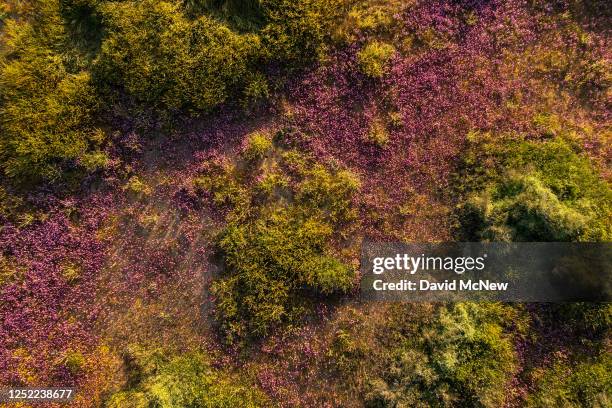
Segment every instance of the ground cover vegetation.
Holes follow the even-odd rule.
[[[72,404],[77,407],[550,407],[603,407],[611,405],[610,333],[612,310],[609,304],[371,304],[359,301],[359,252],[362,241],[611,241],[612,197],[610,186],[610,6],[602,0],[524,1],[238,0],[3,0],[0,11],[0,383],[15,386],[75,386],[80,390]]]
[[[255,133],[249,136],[241,154],[242,166],[225,163],[207,162],[202,176],[195,179],[196,188],[210,194],[213,202],[221,206],[227,206],[227,224],[216,239],[226,270],[211,288],[212,295],[216,297],[218,317],[230,342],[241,338],[266,335],[273,326],[303,313],[306,307],[300,294],[310,292],[325,295],[350,291],[355,283],[355,269],[334,256],[331,241],[347,233],[346,226],[356,219],[356,211],[350,206],[359,188],[359,180],[353,173],[340,169],[328,169],[292,149],[287,150],[274,146],[270,135]],[[275,136],[282,138],[282,131]]]

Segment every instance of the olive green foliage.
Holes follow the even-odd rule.
[[[500,185],[496,185],[494,191],[488,191],[482,195],[471,197],[466,206],[476,212],[482,227],[479,233],[480,239],[490,241],[576,241],[587,228],[588,218],[578,211],[562,203],[550,189],[544,186],[541,180],[535,174],[526,176],[511,176],[501,181]]]
[[[265,397],[252,386],[232,377],[223,371],[212,368],[206,355],[194,352],[169,358],[159,351],[149,351],[133,347],[126,354],[125,358],[127,363],[129,379],[126,389],[112,394],[106,403],[106,408],[199,408],[210,407],[220,408],[247,407],[251,408],[267,406]]]
[[[397,1],[377,2],[371,2],[365,1],[363,2],[356,2],[348,14],[349,18],[358,29],[365,31],[374,31],[391,26],[393,23],[393,13],[399,11],[398,4],[402,3]]]
[[[367,134],[367,140],[372,143],[380,147],[384,147],[388,143],[389,139],[389,134],[383,122],[379,120],[374,120],[371,124],[369,130]]]
[[[63,364],[71,373],[75,374],[82,370],[86,363],[85,356],[81,353],[77,351],[68,351],[63,359]]]
[[[343,6],[347,0],[334,0],[330,1],[314,0],[186,0],[182,3],[189,15],[208,14],[224,22],[229,26],[240,32],[248,32],[259,35],[265,45],[262,51],[261,55],[294,68],[311,61],[322,54],[328,41],[334,24],[344,12]]]
[[[319,57],[324,53],[326,44],[330,41],[331,34],[335,24],[343,12],[345,0],[260,0],[261,8],[267,23],[261,32],[262,37],[274,60],[282,61],[292,67],[298,67]]]
[[[182,13],[177,3],[142,0],[143,1],[108,2],[99,8],[109,34],[102,42],[101,51],[95,66],[96,78],[98,82],[124,88],[131,95],[149,105],[171,110],[190,109],[197,111],[208,111],[226,100],[234,89],[245,84],[252,64],[256,59],[260,46],[259,37],[252,35],[241,35],[222,24],[206,16],[189,19]]]
[[[106,157],[98,150],[104,139],[104,134],[94,126],[93,117],[97,107],[97,100],[89,73],[78,64],[79,56],[69,49],[68,34],[61,18],[59,1],[45,0],[34,4],[31,18],[6,20],[2,40],[5,45],[0,53],[0,156],[4,175],[14,179],[41,180],[57,180],[63,171],[81,166],[91,170],[104,165]]]
[[[142,103],[165,111],[188,110],[195,114],[210,111],[233,96],[242,94],[247,102],[268,97],[269,89],[266,78],[259,70],[262,64],[274,60],[290,66],[297,66],[310,61],[320,54],[330,26],[338,12],[333,2],[318,0],[287,1],[283,0],[266,0],[259,2],[203,1],[183,3],[147,0],[134,0],[119,2],[103,2],[97,8],[107,34],[101,43],[101,50],[94,67],[96,83],[107,90],[122,89]]]
[[[254,170],[251,166],[248,174],[241,174],[236,166],[217,167],[198,179],[197,184],[200,189],[212,192],[213,201],[228,208],[227,225],[219,236],[217,243],[227,270],[213,284],[211,290],[216,298],[217,316],[230,342],[242,338],[265,335],[275,326],[299,317],[307,303],[307,292],[325,295],[349,290],[353,286],[354,270],[335,257],[330,244],[336,232],[356,216],[351,204],[353,194],[360,188],[357,178],[346,170],[330,170],[307,159],[294,151],[284,152],[274,149],[268,153],[273,157],[260,162]]]
[[[383,1],[373,0],[363,0],[346,2],[347,11],[344,15],[339,24],[336,25],[333,34],[334,40],[343,43],[350,43],[355,41],[366,33],[372,36],[388,38],[393,34],[396,23],[396,16],[404,10],[414,4],[412,1],[400,0],[387,0]]]
[[[152,191],[151,187],[138,177],[136,176],[132,176],[123,187],[123,190],[127,191],[134,195],[149,195]]]
[[[397,316],[398,321],[389,323],[391,330],[401,329],[394,338],[391,355],[382,376],[371,380],[369,391],[366,395],[366,405],[370,407],[465,407],[469,406],[498,407],[503,405],[507,383],[517,368],[510,328],[506,326],[510,321],[520,322],[520,313],[511,307],[498,304],[482,304],[459,303],[441,307],[432,315],[421,317],[411,315],[408,320],[403,313]]]
[[[262,158],[266,152],[270,150],[272,146],[272,142],[270,136],[260,132],[254,132],[253,134],[249,135],[244,153],[245,158],[250,161],[253,161]]]
[[[537,382],[537,390],[527,398],[527,407],[556,407],[579,408],[585,407],[604,408],[612,405],[612,378],[610,374],[612,370],[612,359],[609,353],[605,353],[597,358],[578,363],[558,362],[544,372]]]
[[[526,141],[517,136],[495,138],[490,134],[471,133],[468,138],[470,145],[464,158],[464,167],[459,174],[458,187],[463,188],[464,200],[458,208],[460,227],[459,239],[501,241],[610,241],[610,224],[612,193],[608,183],[603,179],[590,161],[571,141],[573,136],[564,129],[562,122],[553,115],[539,114],[534,119],[534,126],[543,137],[544,141]],[[555,327],[562,327],[575,338],[595,349],[601,348],[601,339],[606,337],[612,321],[612,314],[609,304],[573,303],[538,309],[537,315],[539,320]],[[602,391],[589,382],[583,382],[582,374],[573,375],[566,364],[558,367],[543,377],[540,391],[529,398],[530,406],[544,407],[549,406],[606,406],[609,402],[601,402]],[[585,373],[592,369],[584,366],[576,373]],[[585,266],[574,265],[579,269]]]
[[[264,22],[261,6],[259,0],[183,0],[182,5],[188,16],[192,17],[204,14],[208,14],[217,19],[225,21],[231,26],[242,32],[247,31],[255,31],[259,29]]]
[[[464,185],[469,192],[459,210],[463,238],[494,241],[606,241],[612,236],[609,223],[612,207],[612,191],[606,181],[602,179],[587,157],[575,151],[569,143],[558,137],[544,142],[511,141],[495,144],[485,135],[471,135],[477,139],[465,158],[466,170],[463,174]],[[494,166],[481,164],[494,162]]]
[[[359,65],[362,72],[366,75],[373,78],[379,78],[383,76],[388,62],[395,52],[395,49],[392,45],[378,41],[372,41],[366,45],[357,54]]]
[[[561,323],[565,325],[566,330],[571,331],[576,338],[581,338],[584,343],[589,342],[595,347],[601,344],[601,340],[609,336],[612,325],[612,304],[608,303],[594,303],[576,302],[578,303],[551,304],[549,309],[545,309],[540,314],[541,320],[550,324],[558,325]]]
[[[0,59],[0,153],[3,173],[14,180],[22,181],[57,180],[69,170],[92,171],[106,166],[104,123],[96,123],[102,118],[127,115],[133,121],[148,124],[152,113],[164,123],[174,113],[206,114],[234,97],[247,109],[270,96],[270,83],[262,68],[274,61],[290,68],[299,68],[322,55],[334,21],[342,11],[341,1],[305,0],[270,0],[242,2],[234,0],[198,0],[183,2],[143,0],[110,1],[102,0],[41,0],[2,16]]]

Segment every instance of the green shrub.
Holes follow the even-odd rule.
[[[343,12],[343,0],[260,0],[261,9],[267,24],[262,30],[261,34],[269,54],[272,59],[293,67],[299,67],[314,60],[322,55],[325,46],[330,40],[332,30],[339,17]]]
[[[381,4],[370,4],[367,2],[357,2],[355,6],[350,11],[348,16],[353,22],[353,23],[357,29],[365,31],[372,31],[384,29],[392,25],[393,23],[393,12],[398,12],[397,2],[392,1]]]
[[[405,315],[398,316],[399,322],[389,322],[391,330],[403,329],[395,336],[390,360],[382,376],[371,379],[370,388],[366,395],[366,405],[370,407],[425,406],[438,407],[473,406],[492,407],[502,406],[505,398],[506,385],[518,367],[511,336],[507,334],[509,330],[505,325],[508,319],[516,321],[519,315],[513,308],[499,304],[482,304],[458,303],[450,306],[441,306],[434,315],[401,322],[406,319]]]
[[[231,224],[225,229],[218,242],[230,275],[215,282],[212,287],[212,292],[217,298],[217,310],[228,336],[246,337],[266,335],[270,329],[300,313],[301,304],[296,297],[302,290],[309,289],[325,294],[349,289],[353,283],[353,270],[326,254],[325,244],[332,234],[331,226],[320,219],[310,218],[293,209],[278,209],[245,224]]]
[[[217,310],[229,339],[264,335],[284,321],[289,321],[301,314],[302,302],[298,295],[305,290],[328,294],[339,291],[346,291],[352,287],[354,277],[353,270],[328,254],[327,243],[332,234],[332,226],[321,219],[311,217],[294,208],[273,210],[256,220],[243,224],[229,224],[218,241],[229,272],[226,277],[216,281],[212,287],[213,294],[217,296]]]
[[[333,36],[334,40],[341,43],[350,44],[365,33],[382,37],[389,37],[394,31],[396,21],[395,16],[399,14],[403,10],[413,5],[412,1],[392,0],[388,0],[383,2],[375,1],[368,1],[346,2],[346,11],[339,22],[334,26]]]
[[[80,372],[83,368],[85,366],[86,362],[85,356],[81,353],[77,351],[68,351],[65,355],[63,360],[63,364],[71,373],[76,374]]]
[[[599,176],[587,157],[575,152],[569,144],[558,137],[545,142],[509,141],[492,142],[486,137],[482,140],[473,142],[473,150],[466,152],[464,163],[465,167],[460,176],[464,188],[469,192],[459,207],[460,233],[463,239],[502,241],[605,241],[610,239],[612,232],[608,221],[612,210],[612,191],[606,181]],[[550,121],[542,119],[538,122],[543,127],[542,132],[548,132]],[[494,163],[484,167],[480,163]]]
[[[95,169],[101,161],[91,158],[105,156],[98,150],[104,139],[104,133],[94,127],[93,118],[99,103],[88,73],[70,63],[70,55],[66,49],[67,34],[59,13],[59,1],[45,1],[37,3],[32,17],[18,20],[8,20],[4,29],[5,45],[0,56],[0,156],[5,176],[20,181],[57,180],[68,170],[83,166],[90,170]]]
[[[247,143],[243,155],[246,159],[250,161],[254,161],[260,159],[270,150],[272,146],[272,142],[270,136],[260,132],[254,132],[248,136]]]
[[[251,408],[255,407],[266,406],[266,400],[262,393],[247,384],[243,384],[222,371],[212,368],[206,356],[199,353],[191,353],[170,358],[166,357],[159,351],[151,352],[138,349],[131,349],[126,356],[130,377],[127,389],[114,393],[106,403],[106,408],[122,408],[126,407],[141,408],[157,407],[162,408],[193,408],[206,407],[231,408],[239,406]]]
[[[558,198],[550,189],[545,187],[540,179],[536,175],[514,176],[510,175],[492,190],[477,196],[472,196],[464,206],[464,211],[468,212],[473,211],[472,219],[477,218],[480,224],[478,234],[479,239],[489,241],[554,241],[574,241],[579,239],[584,233],[588,226],[589,217],[561,202]]]
[[[354,270],[334,257],[330,245],[334,232],[353,219],[355,214],[351,204],[352,198],[359,187],[358,179],[346,170],[331,171],[297,154],[272,152],[270,156],[274,163],[261,163],[245,175],[230,166],[220,166],[200,179],[199,187],[212,193],[213,200],[230,208],[226,217],[227,225],[216,241],[227,270],[212,285],[211,290],[216,299],[217,317],[229,342],[265,335],[280,324],[297,319],[302,315],[309,300],[308,293],[326,295],[349,290],[354,284]],[[238,202],[224,199],[228,185],[231,191],[240,191],[241,198]],[[252,185],[248,182],[252,178],[262,180]],[[267,137],[264,150],[271,150]]]
[[[206,16],[201,16],[193,20],[185,17],[177,3],[143,0],[105,3],[99,7],[108,33],[101,45],[101,52],[95,66],[96,80],[99,85],[106,88],[110,86],[120,87],[139,101],[151,106],[166,110],[190,109],[194,112],[209,111],[225,101],[231,95],[244,86],[253,64],[260,52],[260,40],[256,35],[236,33],[221,23]]]
[[[373,78],[379,78],[384,75],[387,64],[395,52],[395,49],[392,45],[377,41],[372,41],[366,45],[363,49],[358,52],[357,57],[361,71],[366,75]]]
[[[579,408],[586,407],[603,408],[612,405],[612,378],[610,374],[612,370],[612,359],[609,353],[605,353],[595,359],[574,364],[563,362],[557,363],[543,373],[536,383],[537,391],[528,397],[526,407],[556,407]]]
[[[134,195],[150,195],[152,191],[151,187],[142,180],[137,176],[132,176],[123,187],[123,190],[127,191]]]
[[[114,95],[116,89],[124,90],[141,104],[166,111],[189,110],[194,114],[210,111],[234,96],[241,96],[245,108],[269,96],[268,80],[260,70],[261,64],[273,61],[280,62],[283,66],[298,67],[315,59],[321,54],[329,38],[332,25],[341,11],[338,5],[344,1],[302,0],[298,1],[276,0],[248,1],[224,0],[175,2],[146,0],[132,0],[120,2],[103,1],[95,8],[106,33],[101,43],[101,50],[93,69],[96,84],[102,89]]]
[[[389,135],[387,130],[384,124],[379,120],[374,120],[371,124],[369,130],[367,134],[367,140],[372,143],[379,147],[383,147],[387,144],[389,139]]]

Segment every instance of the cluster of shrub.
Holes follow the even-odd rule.
[[[17,181],[57,180],[71,171],[92,171],[105,165],[104,147],[111,142],[107,131],[118,115],[133,119],[147,112],[166,119],[174,115],[208,113],[231,99],[248,104],[268,96],[270,86],[264,67],[275,64],[289,71],[315,59],[331,31],[329,26],[340,11],[339,1],[304,0],[226,1],[204,0],[180,2],[140,0],[116,1],[94,0],[42,0],[23,4],[18,2],[5,6],[1,15],[0,84],[0,155],[3,175]]]
[[[108,399],[105,406],[109,408],[139,408],[162,407],[166,408],[205,407],[231,408],[238,407],[252,408],[267,406],[269,402],[265,395],[250,386],[247,380],[231,374],[226,370],[217,369],[212,366],[209,356],[205,353],[195,352],[172,356],[160,349],[149,349],[137,346],[131,346],[125,352],[123,356],[128,378],[125,390],[113,393]]]
[[[393,321],[388,327],[390,338],[387,353],[383,354],[384,368],[370,379],[365,391],[366,405],[373,407],[423,406],[473,406],[496,407],[508,400],[507,386],[518,373],[533,384],[533,391],[526,396],[525,405],[531,407],[557,406],[578,407],[606,406],[610,401],[612,359],[606,349],[606,341],[612,321],[612,307],[606,303],[576,303],[564,305],[537,305],[528,314],[523,305],[481,304],[458,304],[437,307],[433,313],[417,314],[408,305],[391,314]],[[458,205],[456,211],[457,239],[469,241],[562,241],[611,241],[612,190],[568,131],[547,127],[542,134],[530,139],[518,134],[502,136],[471,131],[457,176]],[[546,367],[540,367],[523,353],[521,372],[515,345],[522,343],[534,348],[546,339],[542,333],[535,333],[530,325],[537,321],[541,324],[556,327],[556,337],[564,331],[576,342],[589,345],[589,351],[574,350],[563,356],[558,356]],[[404,318],[409,312],[411,317],[407,323]]]
[[[463,181],[460,185],[464,200],[458,208],[458,237],[465,240],[558,242],[577,241],[609,241],[612,237],[612,227],[609,222],[612,209],[612,190],[577,144],[563,137],[554,137],[544,141],[526,140],[519,135],[509,135],[495,139],[491,135],[474,132],[468,136],[470,146],[463,159],[465,168],[460,174]],[[494,162],[494,168],[483,164]]]
[[[216,239],[226,270],[213,284],[211,290],[216,299],[217,316],[228,341],[232,342],[264,336],[282,323],[295,322],[308,310],[309,294],[316,296],[347,292],[354,286],[355,274],[352,267],[337,258],[332,243],[341,240],[341,235],[355,219],[356,213],[352,205],[353,196],[359,189],[359,179],[347,170],[329,168],[294,150],[277,147],[268,135],[257,132],[249,136],[238,164],[208,162],[201,178],[195,180],[197,188],[211,194],[215,204],[226,208],[227,225]]]
[[[596,406],[608,402],[610,357],[604,347],[612,316],[612,308],[607,304],[544,305],[528,311],[523,305],[461,304],[435,306],[424,313],[409,305],[395,306],[381,326],[382,340],[375,344],[364,344],[358,325],[338,331],[328,353],[333,366],[349,384],[358,376],[363,383],[358,389],[368,407],[420,406],[500,406],[511,397],[506,386],[520,376],[535,388],[525,399],[527,406]],[[211,289],[216,297],[217,317],[229,342],[259,338],[286,323],[299,321],[308,309],[306,301],[316,296],[349,290],[353,283],[352,270],[329,255],[331,235],[342,236],[343,229],[354,217],[350,199],[360,185],[350,173],[328,169],[291,150],[279,149],[266,134],[252,133],[237,164],[210,164],[196,183],[204,191],[210,192],[216,204],[227,209],[226,225],[217,242],[226,267]],[[483,241],[609,241],[612,190],[567,130],[544,128],[540,135],[496,135],[471,131],[458,173],[457,239]],[[536,321],[563,328],[577,341],[591,344],[588,352],[575,351],[545,367],[525,365],[516,348],[519,343],[533,347],[542,340],[530,327]]]

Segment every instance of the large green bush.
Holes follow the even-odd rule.
[[[254,163],[251,154],[251,144],[245,150],[250,175],[241,173],[239,167],[228,166],[211,169],[196,181],[199,188],[211,192],[214,202],[227,208],[227,225],[219,236],[217,243],[227,269],[213,284],[211,290],[216,299],[217,316],[229,341],[264,335],[281,323],[294,320],[302,315],[309,293],[324,295],[347,291],[353,286],[354,270],[336,258],[330,244],[336,232],[343,230],[342,225],[352,220],[355,215],[351,205],[353,195],[359,187],[358,180],[349,172],[342,170],[332,171],[307,159],[293,151],[283,152],[268,152],[275,157]],[[259,152],[260,158],[266,152]]]
[[[610,240],[612,233],[609,221],[612,211],[612,190],[592,165],[587,157],[579,153],[567,142],[558,137],[544,142],[504,140],[496,141],[481,135],[466,154],[464,171],[461,179],[467,192],[464,202],[460,204],[458,213],[461,226],[460,230],[462,239],[498,241],[603,241]],[[492,165],[482,165],[482,163],[495,163]]]
[[[351,288],[354,276],[352,269],[327,253],[326,244],[333,232],[331,225],[323,220],[304,214],[297,210],[290,208],[270,211],[257,220],[241,224],[230,224],[224,231],[219,241],[219,247],[223,253],[229,276],[213,283],[212,293],[217,296],[217,308],[227,329],[239,336],[264,335],[274,326],[293,317],[293,312],[299,313],[300,302],[295,299],[300,292],[311,290],[322,294],[328,294],[338,291],[345,291]]]
[[[8,20],[3,33],[4,46],[0,55],[0,154],[3,172],[8,177],[21,180],[58,179],[65,170],[80,167],[90,170],[105,164],[105,157],[98,150],[104,139],[104,133],[94,126],[94,115],[99,104],[88,72],[74,62],[76,57],[67,46],[67,34],[60,12],[59,1],[46,0],[36,4],[28,18]]]
[[[543,141],[525,141],[516,136],[511,138],[495,138],[489,134],[470,134],[470,147],[466,152],[457,190],[463,192],[464,201],[458,207],[460,225],[458,238],[464,240],[505,241],[609,241],[612,236],[610,221],[612,206],[612,192],[607,181],[603,179],[586,155],[580,153],[580,149],[566,140],[562,127],[555,118],[548,115],[538,115],[535,122],[547,138]],[[609,330],[611,319],[610,309],[607,304],[573,303],[538,308],[536,315],[541,321],[556,327],[560,326],[574,337],[595,347]],[[565,383],[556,385],[556,390],[551,392],[560,394],[570,392],[571,385]],[[562,404],[545,404],[538,396],[534,401],[535,406],[566,406]]]
[[[149,351],[133,347],[125,355],[129,379],[126,389],[112,394],[106,403],[106,408],[204,408],[208,407],[223,408],[245,407],[250,408],[267,406],[266,400],[261,392],[220,370],[212,368],[207,356],[200,353],[192,353],[171,357],[167,357],[159,351]]]
[[[610,374],[612,370],[612,359],[609,353],[605,353],[596,358],[578,363],[558,362],[543,372],[536,382],[536,391],[528,397],[526,406],[532,408],[556,407],[573,408],[581,408],[585,407],[600,408],[612,406],[612,378]]]
[[[266,20],[266,25],[261,32],[264,41],[270,53],[272,59],[296,67],[312,61],[324,53],[326,44],[331,41],[332,32],[339,17],[346,12],[344,5],[348,2],[341,0],[260,0],[261,8]]]
[[[366,406],[371,407],[497,407],[502,406],[507,395],[506,387],[517,368],[517,361],[513,348],[513,339],[508,325],[510,321],[519,322],[517,310],[500,304],[484,304],[459,303],[441,307],[432,316],[412,316],[408,320],[403,312],[397,316],[398,322],[389,322],[391,331],[398,331],[394,337],[388,364],[381,376],[371,380],[369,390],[366,395]]]
[[[96,83],[107,91],[122,89],[139,102],[162,110],[179,111],[188,110],[193,113],[208,112],[234,96],[243,95],[248,99],[264,97],[268,94],[267,84],[260,70],[262,64],[273,60],[291,66],[300,66],[319,55],[325,42],[329,39],[329,28],[339,12],[332,2],[317,0],[286,1],[276,0],[264,0],[260,2],[212,1],[195,1],[182,4],[174,2],[146,0],[134,0],[118,2],[101,2],[97,7],[106,34],[101,44],[101,50],[94,67]]]
[[[510,175],[499,184],[482,194],[470,197],[464,209],[474,213],[473,219],[478,219],[480,229],[478,233],[480,239],[491,241],[575,241],[587,232],[589,219],[584,213],[564,203],[535,175],[514,176]]]
[[[100,86],[111,86],[123,89],[139,101],[158,108],[174,110],[189,109],[196,112],[210,111],[247,84],[254,64],[259,55],[261,46],[258,36],[237,33],[221,23],[206,16],[190,19],[185,16],[177,3],[142,0],[138,1],[112,2],[104,3],[100,8],[107,35],[102,42],[100,54],[95,65],[96,80]]]

